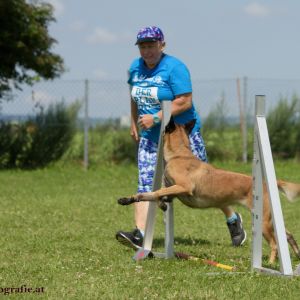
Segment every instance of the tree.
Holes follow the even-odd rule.
[[[300,103],[299,97],[295,94],[290,101],[285,97],[281,97],[278,103],[268,114],[267,120],[271,146],[273,154],[278,157],[283,158],[292,158],[300,154],[300,136],[299,132],[300,128],[300,120],[298,115],[298,111]]]
[[[59,76],[64,70],[63,59],[58,55],[51,52],[51,49],[56,42],[48,33],[48,27],[51,22],[55,21],[53,14],[53,9],[51,5],[40,1],[32,1],[28,3],[24,0],[0,0],[0,21],[1,19],[0,33],[0,98],[10,91],[13,86],[18,89],[22,83],[31,84],[40,77],[47,79],[52,79]]]

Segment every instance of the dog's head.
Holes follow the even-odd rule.
[[[176,152],[180,149],[182,150],[182,145],[186,148],[190,149],[189,135],[194,127],[196,120],[193,120],[183,125],[175,123],[173,118],[172,116],[168,124],[165,128],[164,141],[164,156],[167,161],[169,157],[170,157]]]
[[[172,115],[169,122],[165,127],[165,134],[169,134],[171,133],[176,129],[173,117]]]
[[[193,129],[195,125],[196,121],[196,119],[194,119],[190,121],[185,124],[181,125],[179,124],[175,124],[173,116],[171,116],[169,123],[166,125],[165,130],[165,134],[169,134],[173,133],[176,129],[177,128],[184,128],[185,132],[186,130],[187,135],[189,135]]]

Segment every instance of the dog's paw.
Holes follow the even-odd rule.
[[[128,198],[122,198],[118,199],[118,204],[123,205],[129,205],[137,201],[132,197]]]
[[[162,201],[166,203],[171,203],[173,201],[174,197],[170,196],[165,196],[161,198]]]
[[[166,203],[162,202],[164,201],[159,201],[158,205],[161,210],[165,212],[166,210],[167,212],[167,207]]]

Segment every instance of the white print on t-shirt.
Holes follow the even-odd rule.
[[[138,109],[151,109],[160,106],[160,102],[159,102],[157,94],[158,94],[158,88],[156,87],[141,87],[135,86],[132,88],[131,95],[133,100],[137,103],[138,107]]]
[[[158,85],[164,85],[164,83],[161,76],[157,75],[152,77],[147,78],[147,76],[146,75],[142,75],[138,76],[137,74],[133,76],[132,82],[133,82],[137,83],[138,81],[140,86],[147,86],[152,83],[154,83]]]

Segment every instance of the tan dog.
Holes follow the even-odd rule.
[[[211,165],[201,161],[193,155],[190,149],[188,134],[192,129],[194,125],[194,121],[184,125],[186,126],[174,124],[172,118],[165,130],[164,139],[165,179],[166,187],[153,192],[137,194],[133,196],[119,199],[118,203],[122,205],[127,205],[135,202],[144,201],[156,201],[161,202],[168,197],[168,199],[176,196],[186,205],[193,208],[208,208],[212,207],[219,208],[225,207],[230,205],[241,204],[247,207],[251,210],[252,206],[252,177],[238,173],[215,168]],[[277,246],[274,234],[271,215],[268,192],[264,184],[263,201],[264,199],[263,224],[263,234],[271,248],[271,253],[268,262],[273,263],[277,256]],[[284,193],[290,201],[300,195],[300,184],[296,184],[279,180],[277,182],[279,190]],[[292,235],[287,231],[287,239],[296,255],[300,258],[300,252],[297,244]]]

